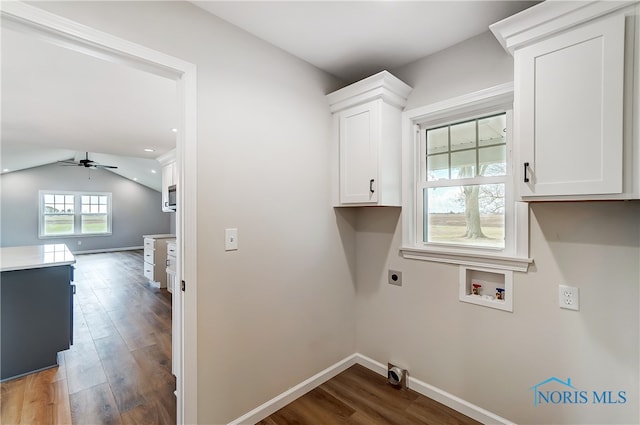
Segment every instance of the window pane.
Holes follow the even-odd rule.
[[[427,180],[430,181],[445,180],[449,179],[449,154],[441,154],[427,157]]]
[[[503,114],[478,120],[478,135],[479,139],[478,142],[479,146],[484,146],[488,145],[501,144],[505,143],[506,127],[506,114]]]
[[[74,234],[74,217],[71,215],[44,215],[44,235],[57,235]]]
[[[448,127],[443,127],[434,129],[427,130],[427,154],[433,154],[445,152],[449,151],[448,142]]]
[[[469,150],[471,151],[451,152],[451,179],[470,178],[475,177],[476,167],[476,150]]]
[[[426,206],[425,223],[425,242],[487,247],[504,248],[505,244],[504,207],[504,184],[492,184],[490,185],[477,185],[434,188],[426,188],[423,192]]]
[[[47,195],[44,195],[44,202],[48,204],[53,204],[54,202],[54,195],[49,194],[45,194]]]
[[[451,149],[452,151],[464,149],[473,149],[476,145],[476,120],[453,125],[450,127],[451,135]]]
[[[91,196],[91,203],[94,204],[98,204],[99,202],[99,196]]]
[[[501,145],[487,148],[482,148],[478,150],[479,156],[479,174],[483,176],[501,176],[506,174],[506,145]]]
[[[100,196],[99,199],[99,204],[102,205],[106,205],[107,203],[107,197],[105,196]]]
[[[74,196],[72,195],[65,195],[65,203],[73,205],[74,203]]]
[[[100,205],[99,207],[99,211],[97,212],[101,213],[105,213],[109,212],[107,210],[107,205]]]
[[[107,215],[83,215],[81,219],[81,229],[82,233],[108,233],[108,224]]]
[[[89,213],[90,211],[90,205],[87,205],[83,204],[81,208],[81,212],[84,213]]]
[[[84,195],[82,197],[82,204],[89,204],[90,202],[90,196]]]

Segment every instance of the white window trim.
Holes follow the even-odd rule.
[[[39,223],[38,236],[39,239],[53,239],[68,238],[87,237],[112,236],[112,192],[75,191],[53,190],[39,190],[39,206],[38,219]],[[44,215],[43,211],[45,194],[74,195],[74,233],[70,234],[56,235],[44,235]],[[81,233],[81,219],[82,215],[81,208],[81,195],[108,196],[108,207],[107,216],[108,232],[102,233]]]
[[[528,203],[514,202],[513,183],[508,208],[505,208],[505,231],[513,235],[505,242],[506,246],[504,250],[434,245],[425,245],[418,236],[418,231],[422,217],[417,217],[416,200],[416,183],[420,175],[420,136],[418,126],[428,122],[429,126],[453,122],[494,112],[499,109],[512,109],[513,101],[513,83],[508,83],[469,94],[404,112],[402,116],[402,164],[403,198],[402,206],[403,240],[400,253],[405,258],[448,263],[469,266],[526,272],[533,261],[528,255],[528,221]],[[509,175],[514,176],[513,170],[508,170]],[[507,214],[510,209],[514,214]]]

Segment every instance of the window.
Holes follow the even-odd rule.
[[[40,191],[40,237],[53,237],[97,235],[111,235],[111,193],[96,193],[52,191]]]
[[[422,181],[417,185],[421,198],[419,216],[423,218],[423,242],[493,248],[505,248],[505,195],[507,184],[507,148],[506,144],[507,112],[497,114],[422,130],[420,139],[421,163],[420,172]]]
[[[510,133],[512,124],[513,85],[500,86],[403,113],[404,134],[403,139],[403,181],[412,183],[403,185],[403,246],[400,253],[406,258],[524,271],[532,260],[528,258],[528,204],[515,201]]]

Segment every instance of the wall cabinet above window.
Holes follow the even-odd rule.
[[[384,71],[327,95],[334,120],[332,187],[332,201],[334,206],[401,206],[401,113],[411,88],[388,72]]]
[[[519,197],[524,200],[571,200],[640,199],[640,136],[638,132],[638,103],[640,62],[638,58],[638,2],[545,2],[495,24],[491,28],[505,48],[513,54],[515,67],[514,78],[514,147]]]

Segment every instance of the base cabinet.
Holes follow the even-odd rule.
[[[167,246],[166,239],[175,239],[175,235],[146,235],[144,238],[144,257],[143,272],[145,277],[159,288],[167,288],[167,283],[166,263],[167,259]]]
[[[0,274],[1,304],[0,378],[4,380],[57,365],[57,353],[69,348],[72,342],[73,324],[73,287],[70,282],[74,279],[72,266],[66,265],[11,271],[5,271]]]

